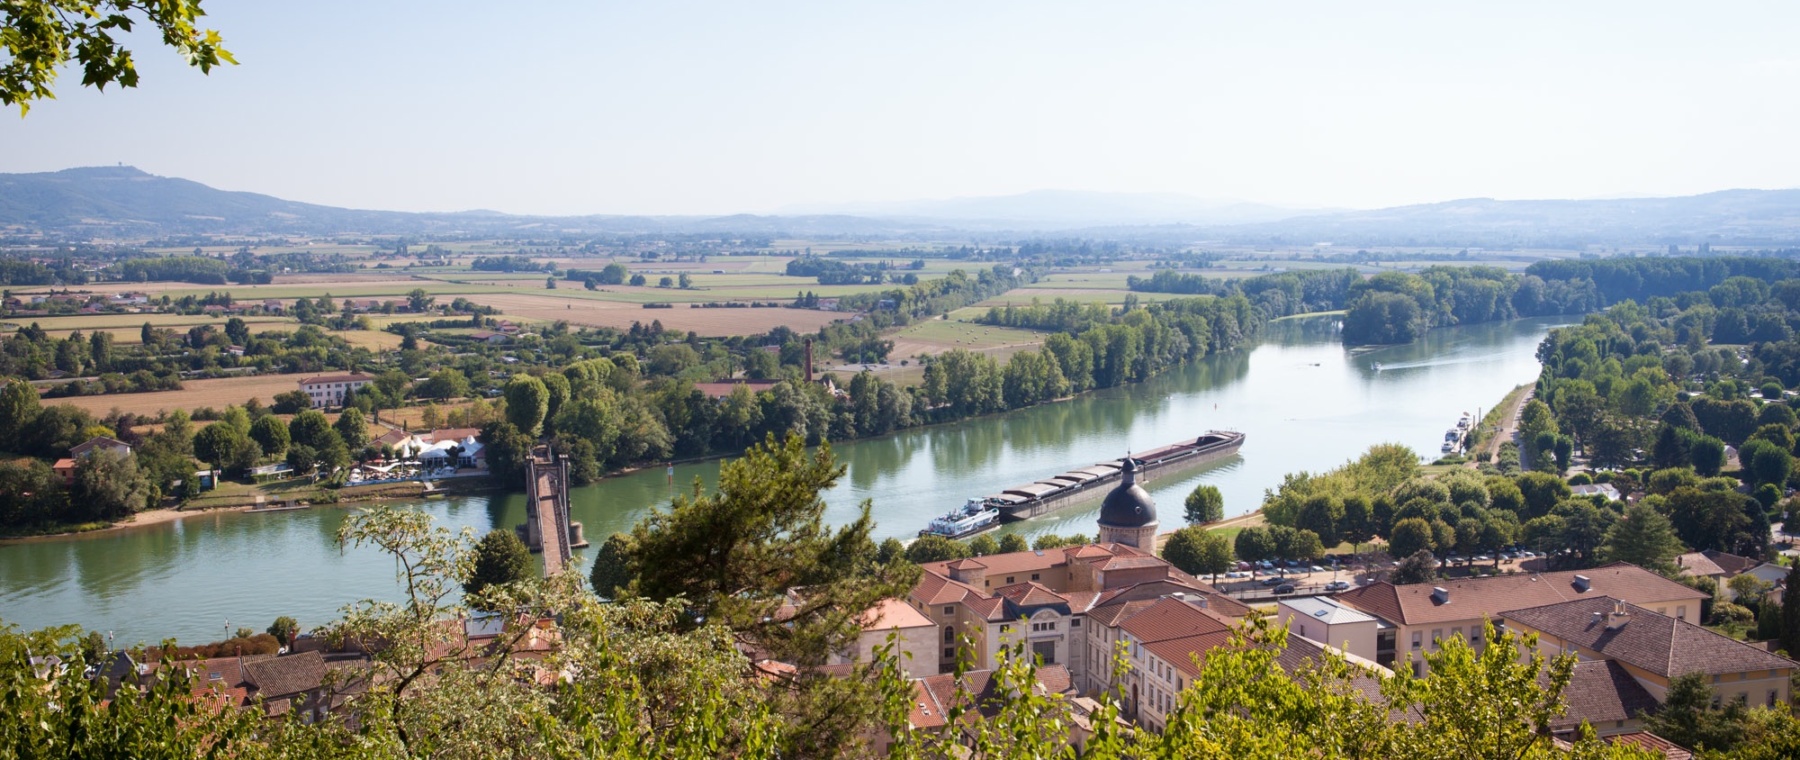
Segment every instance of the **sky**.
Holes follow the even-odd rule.
[[[70,70],[26,118],[0,112],[0,173],[122,163],[219,187],[343,207],[420,211],[494,210],[537,214],[723,214],[849,203],[1001,195],[1044,189],[1170,193],[1307,208],[1369,208],[1471,197],[1576,198],[1683,195],[1722,189],[1800,187],[1800,47],[1800,3],[1539,2],[907,2],[496,2],[204,0],[209,17],[241,64],[203,76],[140,34],[138,89],[93,92]]]

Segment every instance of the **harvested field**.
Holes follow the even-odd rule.
[[[373,351],[398,350],[403,340],[402,336],[392,333],[376,330],[352,330],[340,332],[334,330],[331,334],[344,339],[352,346],[367,348]]]
[[[275,394],[297,390],[299,381],[308,375],[288,374],[193,380],[184,381],[182,390],[45,399],[45,404],[67,404],[76,406],[96,415],[103,415],[115,407],[123,411],[147,415],[178,409],[192,410],[202,407],[221,409],[230,404],[242,404],[254,396],[266,405],[272,404]]]
[[[809,332],[846,316],[840,313],[782,308],[690,308],[683,303],[669,309],[646,309],[637,304],[591,300],[578,300],[549,295],[520,294],[483,295],[479,302],[502,309],[504,316],[543,321],[568,320],[571,324],[626,329],[634,322],[646,324],[659,320],[666,329],[693,331],[705,336],[723,336],[761,333],[782,324],[800,332]]]

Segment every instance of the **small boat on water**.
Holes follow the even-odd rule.
[[[953,539],[959,539],[977,534],[997,527],[1000,523],[1000,513],[998,509],[989,505],[986,498],[977,497],[969,499],[965,504],[931,520],[927,527],[919,532],[920,536],[937,535]]]
[[[1379,372],[1383,370],[1383,365],[1379,362],[1375,362],[1372,366],[1375,371]]]

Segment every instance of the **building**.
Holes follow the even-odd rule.
[[[1281,600],[1278,604],[1276,622],[1285,627],[1293,634],[1371,661],[1377,660],[1377,646],[1378,630],[1384,625],[1377,618],[1339,603],[1330,597],[1295,597]]]
[[[873,661],[875,649],[889,645],[889,638],[893,638],[894,652],[908,676],[918,678],[938,673],[935,636],[938,628],[931,620],[905,602],[897,599],[887,599],[864,613],[861,621],[862,631],[853,651],[833,656],[827,664]]]
[[[78,459],[98,450],[109,451],[122,456],[130,456],[134,450],[129,444],[107,436],[96,436],[70,449],[71,458]]]
[[[1602,595],[1507,612],[1504,617],[1508,630],[1538,635],[1538,651],[1546,657],[1572,653],[1586,664],[1598,661],[1611,663],[1610,679],[1618,684],[1622,673],[1659,704],[1665,699],[1672,679],[1697,672],[1706,677],[1719,699],[1751,706],[1775,706],[1789,701],[1791,677],[1800,663],[1627,601]],[[1633,717],[1625,717],[1604,725],[1590,721],[1600,733],[1622,733],[1642,728]],[[1611,701],[1610,695],[1603,695],[1602,703]]]
[[[324,375],[302,379],[299,383],[299,389],[309,397],[312,409],[342,406],[346,398],[375,379],[371,376],[355,373],[350,374]]]
[[[1126,455],[1124,459],[1121,483],[1104,498],[1100,511],[1098,540],[1102,544],[1115,543],[1153,551],[1158,525],[1154,501],[1136,481],[1137,461]]]
[[[1378,618],[1387,627],[1378,627],[1375,660],[1390,669],[1409,660],[1416,675],[1424,674],[1423,653],[1451,635],[1465,638],[1479,650],[1485,622],[1502,620],[1510,611],[1581,599],[1608,597],[1625,600],[1681,620],[1699,617],[1705,594],[1628,563],[1620,562],[1589,570],[1495,576],[1443,581],[1438,585],[1419,584],[1398,586],[1384,581],[1340,593],[1337,602]]]

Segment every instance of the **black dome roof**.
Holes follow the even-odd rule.
[[[1157,522],[1154,500],[1136,481],[1137,463],[1128,457],[1123,468],[1124,476],[1119,485],[1106,495],[1102,504],[1098,523],[1105,526],[1127,528],[1142,527]]]

